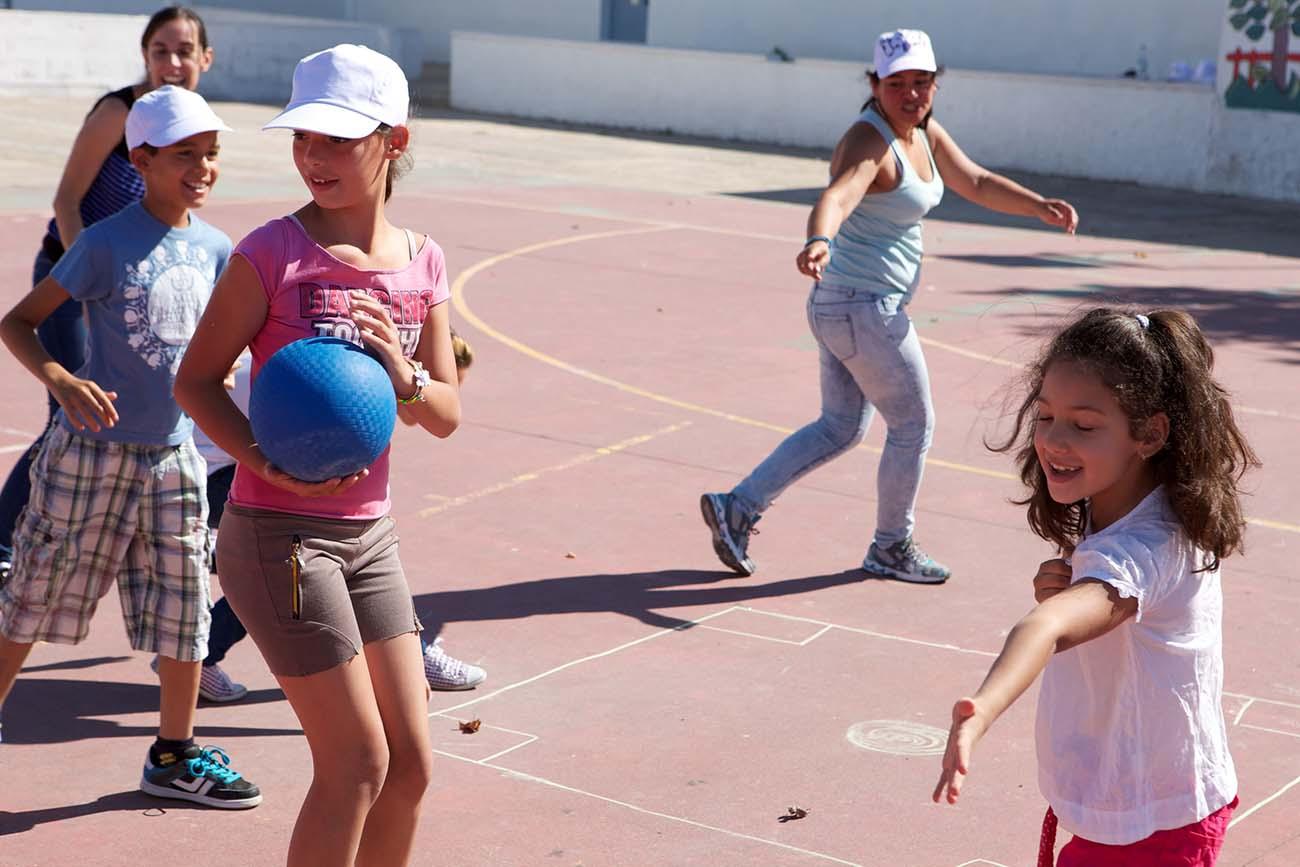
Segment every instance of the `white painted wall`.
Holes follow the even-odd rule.
[[[398,28],[413,28],[420,32],[426,61],[448,62],[450,55],[450,38],[453,31],[461,30],[577,40],[600,40],[602,0],[546,0],[540,3],[529,0],[364,0],[357,3],[357,16]]]
[[[278,14],[333,19],[354,19],[355,0],[219,0],[214,6]],[[31,11],[49,11],[82,12],[100,14],[137,14],[150,15],[168,4],[167,0],[7,0],[7,8]],[[212,7],[205,4],[183,3],[194,7],[204,17]]]
[[[359,42],[397,58],[409,75],[418,73],[420,58],[417,38],[373,24],[287,17],[225,9],[200,8],[215,55],[214,66],[202,79],[199,90],[210,99],[277,103],[288,100],[295,63],[307,54],[343,42]],[[93,94],[139,81],[144,71],[138,43],[149,15],[64,13],[0,10],[0,33],[4,34],[5,50],[0,52],[0,90],[30,90],[38,88],[57,93]],[[149,3],[150,14],[157,4]]]
[[[653,46],[763,54],[777,44],[797,57],[870,61],[873,40],[881,31],[904,27],[924,29],[931,35],[940,62],[954,68],[1032,73],[1114,77],[1135,66],[1140,43],[1148,44],[1152,77],[1164,77],[1172,60],[1193,61],[1215,57],[1226,0],[1000,0],[985,3],[968,0],[806,0],[653,0],[650,7],[647,43]]]
[[[1023,170],[1300,201],[1300,114],[1227,110],[1213,88],[1197,85],[1025,75],[952,69],[942,78],[935,114],[974,159],[988,165]],[[453,36],[451,83],[453,108],[627,128],[792,145],[830,148],[850,123],[867,94],[860,63],[830,61],[770,62],[753,55],[458,33]]]
[[[652,0],[648,18],[648,45],[663,47],[764,54],[778,44],[797,57],[869,61],[872,39],[882,30],[905,26],[929,30],[942,61],[953,68],[1112,77],[1135,65],[1140,44],[1146,43],[1153,78],[1162,78],[1171,62],[1214,57],[1227,0],[996,0],[984,3],[967,0],[746,0]],[[389,28],[418,30],[422,60],[446,62],[450,55],[450,33],[457,30],[593,41],[601,39],[602,0],[232,0],[213,0],[214,6],[338,20],[366,20]],[[165,0],[8,0],[17,9],[152,14]]]

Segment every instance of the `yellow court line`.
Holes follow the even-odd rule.
[[[977,352],[929,338],[919,337],[920,342],[958,355],[992,364],[1013,368],[1025,368],[1024,364],[1010,360]],[[1265,409],[1241,405],[1235,405],[1234,410],[1241,413],[1292,420],[1300,420],[1300,416],[1277,410]]]
[[[451,287],[452,302],[457,312],[471,325],[488,336],[532,359],[594,382],[614,388],[622,392],[685,410],[787,435],[794,429],[684,401],[623,382],[578,366],[540,351],[492,327],[475,313],[466,300],[466,285],[478,274],[502,262],[532,253],[592,240],[639,234],[647,234],[681,228],[673,223],[576,235],[526,245],[479,261],[461,273]],[[927,465],[1000,480],[1018,480],[1018,475],[927,456]],[[1009,366],[1020,366],[1014,362],[983,355],[922,337],[923,342],[941,348],[956,351],[966,356]],[[1300,534],[1300,525],[1247,517],[1247,523],[1262,527]],[[858,448],[879,454],[881,449],[861,444]]]
[[[571,217],[589,217],[609,221],[638,223],[652,228],[647,230],[684,230],[761,240],[768,240],[795,244],[803,242],[801,236],[760,233],[696,223],[664,221],[615,213],[590,213],[585,210],[501,202],[482,198],[449,194],[430,194],[428,197],[444,201]],[[1023,367],[1021,363],[977,352],[926,337],[918,337],[921,343],[958,355],[1010,368]],[[1300,421],[1300,415],[1277,410],[1238,405],[1234,409],[1245,414]]]
[[[427,507],[417,512],[417,517],[424,518],[464,505],[490,495],[516,487],[545,475],[570,469],[595,460],[615,454],[663,435],[677,432],[690,426],[691,422],[685,421],[659,429],[649,434],[635,436],[607,446],[597,448],[567,461],[518,475],[508,480],[456,497],[425,495],[440,502],[436,505]]]

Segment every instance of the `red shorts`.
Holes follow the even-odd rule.
[[[1126,845],[1108,845],[1092,842],[1076,836],[1062,848],[1056,861],[1056,867],[1214,867],[1221,849],[1229,823],[1239,802],[1235,797],[1232,802],[1198,822],[1174,829],[1158,831],[1145,839]],[[1039,867],[1051,867],[1051,856],[1055,833],[1056,818],[1050,807],[1044,823],[1043,849],[1040,853]]]

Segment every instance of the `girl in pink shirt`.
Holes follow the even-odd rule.
[[[409,145],[407,81],[393,60],[361,46],[343,45],[303,58],[295,72],[290,106],[266,127],[292,129],[294,162],[313,199],[297,211],[251,232],[237,247],[184,358],[174,387],[177,399],[216,444],[237,460],[238,468],[218,540],[218,563],[223,590],[261,651],[303,727],[316,771],[291,838],[288,865],[407,864],[432,757],[418,623],[399,559],[388,500],[388,453],[355,475],[313,483],[293,478],[270,464],[254,442],[249,423],[222,388],[223,377],[245,345],[252,348],[254,385],[262,364],[282,345],[318,334],[344,337],[363,345],[383,361],[403,418],[442,438],[452,434],[460,420],[457,374],[445,303],[448,293],[443,253],[430,239],[393,226],[384,215],[393,177]]]

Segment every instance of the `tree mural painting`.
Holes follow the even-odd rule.
[[[1225,102],[1232,107],[1275,109],[1300,111],[1300,77],[1290,72],[1290,63],[1300,61],[1300,54],[1290,52],[1292,34],[1300,38],[1300,0],[1229,0],[1229,25],[1253,43],[1245,49],[1238,48],[1226,58],[1235,64],[1233,79],[1225,95]],[[1256,50],[1256,44],[1271,33],[1271,43],[1266,51]],[[1245,75],[1240,74],[1244,64]]]

